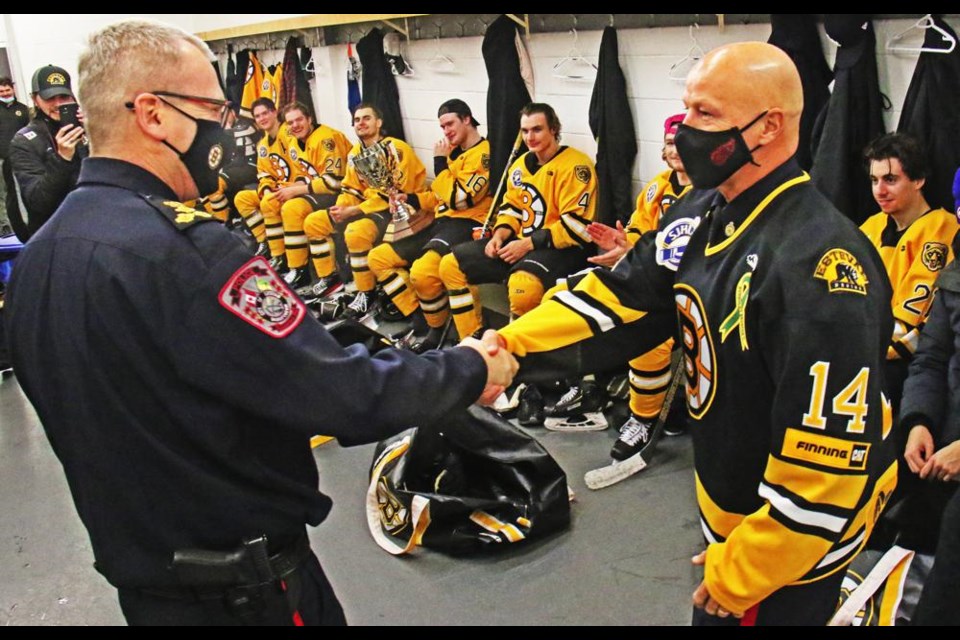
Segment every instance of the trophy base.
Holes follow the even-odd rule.
[[[412,236],[418,233],[430,225],[434,220],[434,216],[432,212],[419,212],[406,220],[391,220],[384,233],[383,242],[392,243]]]

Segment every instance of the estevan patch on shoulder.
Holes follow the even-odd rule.
[[[866,296],[868,282],[863,267],[855,256],[846,250],[838,248],[829,249],[821,258],[815,268],[814,277],[826,281],[829,293],[855,293]]]
[[[303,320],[307,312],[305,305],[269,265],[264,257],[258,256],[246,263],[232,275],[219,294],[219,301],[222,306],[261,331],[274,338],[283,338],[290,334]]]

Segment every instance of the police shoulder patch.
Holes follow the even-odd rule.
[[[592,173],[590,167],[586,165],[577,165],[574,169],[574,173],[576,178],[584,184],[588,184],[590,180]]]
[[[924,244],[921,254],[922,263],[931,271],[935,272],[940,270],[946,265],[947,259],[947,245],[937,242],[928,242]]]
[[[827,251],[818,262],[813,277],[826,281],[829,293],[855,293],[866,296],[868,282],[863,267],[853,254],[843,249],[835,248]]]
[[[284,338],[296,329],[306,316],[307,311],[305,305],[270,266],[264,257],[257,256],[245,264],[232,275],[219,294],[219,301],[222,306],[259,330],[273,338]]]

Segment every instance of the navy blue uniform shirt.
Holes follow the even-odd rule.
[[[80,516],[89,532],[98,570],[117,587],[163,586],[176,584],[167,567],[175,548],[232,549],[245,537],[266,532],[274,548],[292,541],[309,525],[321,523],[332,502],[317,490],[318,474],[309,441],[314,434],[332,435],[345,445],[376,441],[413,425],[428,423],[479,398],[488,375],[482,357],[470,348],[457,348],[420,355],[389,349],[372,356],[361,346],[341,347],[266,264],[220,225],[176,202],[174,193],[155,176],[127,162],[104,158],[85,159],[78,186],[20,255],[9,288],[6,310],[14,367],[63,466]]]

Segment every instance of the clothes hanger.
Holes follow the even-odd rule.
[[[436,37],[436,48],[434,56],[426,63],[429,68],[434,71],[440,73],[457,73],[457,68],[455,62],[446,55],[442,53],[440,43],[440,36]]]
[[[684,57],[672,64],[668,72],[668,77],[672,80],[680,82],[685,82],[687,74],[692,66],[702,59],[705,53],[700,45],[696,36],[700,29],[699,24],[695,22],[689,28],[689,35],[692,42],[691,46],[687,53]]]
[[[567,79],[583,79],[591,70],[595,73],[597,70],[597,65],[584,57],[579,50],[578,45],[578,35],[576,29],[571,29],[574,39],[573,45],[566,56],[556,63],[553,67],[553,76],[558,78]]]
[[[953,52],[956,47],[956,41],[954,37],[936,24],[931,14],[927,14],[911,26],[893,36],[887,41],[886,48],[887,52],[902,53],[941,53],[945,54]],[[932,47],[897,44],[904,36],[918,30],[925,31],[930,28],[939,33],[945,45],[941,47]]]

